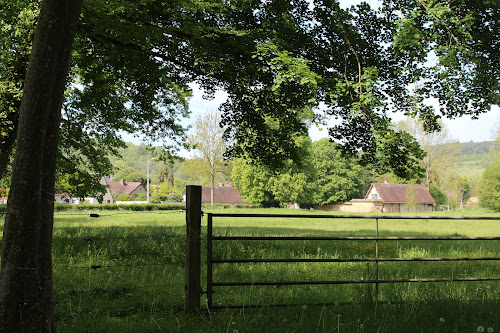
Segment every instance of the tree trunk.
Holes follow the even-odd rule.
[[[214,206],[214,180],[215,176],[213,170],[210,175],[211,177],[211,206]]]
[[[426,168],[426,187],[429,191],[430,189],[430,166],[429,164]]]
[[[40,15],[36,29],[25,82],[19,118],[17,143],[3,237],[0,277],[0,332],[55,332],[53,296],[51,247],[52,243],[53,213],[55,172],[57,158],[59,125],[71,50],[81,9],[82,0],[44,0],[41,5]]]

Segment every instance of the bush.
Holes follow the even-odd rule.
[[[174,193],[173,193],[168,196],[168,200],[173,201],[182,202],[183,198],[182,194],[177,192],[176,192]]]
[[[54,205],[54,210],[57,211],[63,211],[72,209],[71,205],[57,202],[55,202]]]
[[[125,194],[123,194],[119,195],[116,199],[116,201],[131,201],[132,199],[133,198],[129,195]]]
[[[160,195],[158,194],[153,194],[152,196],[151,194],[150,201],[150,202],[154,203],[158,203],[162,201]]]
[[[142,193],[138,193],[140,194],[137,194],[134,200],[135,201],[147,201],[147,197],[146,194]]]
[[[168,200],[166,199],[169,198],[165,195],[160,194],[156,193],[150,197],[150,202],[159,203],[162,201]]]

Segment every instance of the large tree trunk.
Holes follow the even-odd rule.
[[[81,9],[82,0],[43,0],[25,81],[19,119],[17,143],[3,237],[0,279],[0,332],[55,332],[52,278],[52,260],[51,256],[55,171],[58,146],[58,130],[71,50]]]

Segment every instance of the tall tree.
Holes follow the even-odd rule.
[[[356,158],[349,156],[342,156],[341,152],[337,144],[327,139],[322,139],[312,144],[312,164],[315,170],[317,177],[315,184],[315,191],[317,195],[316,204],[328,204],[341,202],[350,200],[350,199],[363,197],[366,191],[366,187],[365,180],[367,171],[361,166]]]
[[[17,144],[2,243],[0,279],[0,330],[7,332],[55,332],[54,307],[52,293],[52,268],[51,253],[53,218],[54,188],[61,109],[72,46],[81,9],[82,1],[44,0],[41,7],[24,84],[17,135]]]
[[[500,122],[499,122],[493,126],[492,134],[495,138],[495,144],[490,153],[491,155],[492,165],[488,166],[483,173],[481,180],[479,184],[478,192],[481,206],[489,208],[495,211],[500,211],[500,140]]]
[[[265,206],[272,206],[283,203],[314,204],[316,199],[315,190],[316,173],[312,162],[311,153],[311,140],[305,136],[300,136],[295,139],[297,150],[297,154],[302,157],[300,161],[296,161],[289,159],[283,161],[283,167],[278,170],[260,164],[256,161],[249,158],[238,158],[234,160],[233,167],[232,178],[236,187],[241,193],[244,200],[254,204],[259,204]]]
[[[500,211],[500,164],[497,164],[487,167],[483,174],[479,189],[478,189],[480,201],[481,206],[489,208],[495,211]]]
[[[233,162],[232,179],[236,188],[240,191],[243,199],[247,202],[264,206],[275,206],[280,202],[275,199],[272,189],[270,181],[273,176],[273,172],[267,167],[252,160],[239,157],[234,159]]]
[[[442,128],[439,132],[429,132],[424,129],[424,125],[421,120],[413,118],[408,118],[399,122],[395,125],[397,129],[408,133],[414,137],[425,152],[425,156],[421,159],[420,163],[425,172],[425,178],[423,182],[428,189],[430,189],[430,184],[432,180],[437,180],[439,172],[446,169],[446,163],[450,161],[450,157],[458,153],[459,147],[449,133],[442,121],[438,121],[438,125]]]
[[[220,125],[221,117],[219,113],[215,111],[209,111],[197,117],[194,128],[195,132],[189,139],[192,146],[197,152],[199,156],[207,165],[210,177],[211,195],[211,205],[214,206],[214,195],[215,181],[217,170],[223,165],[224,159],[224,154],[227,148],[226,144],[223,138],[224,130]]]

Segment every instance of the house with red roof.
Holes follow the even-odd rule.
[[[377,205],[377,210],[384,212],[415,212],[434,211],[436,207],[436,202],[427,188],[421,184],[400,184],[378,183],[372,184],[365,197],[364,200],[378,200]]]
[[[143,185],[139,182],[127,182],[122,179],[117,182],[111,181],[111,179],[107,177],[102,177],[100,181],[101,184],[106,186],[106,191],[103,195],[102,203],[116,203],[116,198],[122,194],[126,194],[131,196],[132,200],[134,200],[137,194],[142,193],[146,194],[146,190]],[[70,195],[66,193],[55,193],[55,202],[70,204],[76,204],[80,203],[81,199],[77,198],[70,197]],[[97,198],[91,197],[87,197],[83,199],[92,204],[98,204],[99,202]]]
[[[337,204],[318,206],[313,207],[319,210],[336,210],[348,212],[357,212],[361,213],[378,212],[419,212],[434,211],[436,208],[436,203],[429,191],[423,184],[400,184],[378,183],[373,183],[370,187],[363,199],[352,199],[351,201]]]
[[[120,181],[116,182],[106,179],[105,180],[107,187],[106,193],[103,197],[103,203],[114,203],[117,197],[123,194],[130,195],[133,201],[137,194],[141,193],[146,194],[147,192],[141,182],[127,182],[122,179]]]

